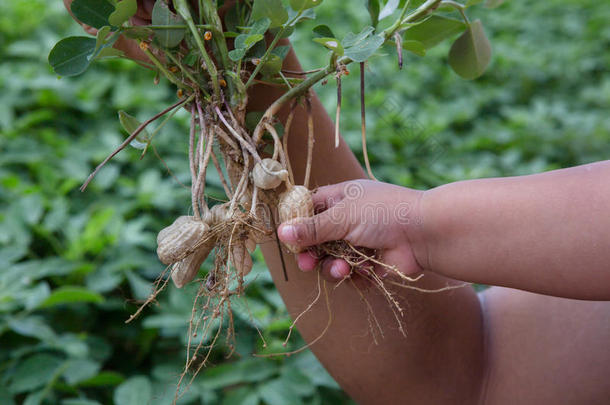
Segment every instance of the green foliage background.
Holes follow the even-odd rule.
[[[135,323],[123,324],[162,268],[154,253],[156,232],[189,209],[188,191],[171,177],[153,153],[139,160],[138,150],[127,150],[106,166],[85,194],[77,188],[92,168],[125,137],[117,123],[119,108],[145,119],[174,99],[170,86],[153,84],[153,74],[124,61],[104,62],[75,79],[58,79],[47,66],[46,55],[58,38],[81,30],[66,16],[60,1],[18,0],[0,3],[0,333],[0,404],[63,404],[67,405],[171,403],[176,377],[183,367],[185,335],[194,289],[170,289]],[[386,56],[370,60],[367,93],[370,153],[375,172],[384,180],[410,187],[426,188],[461,179],[525,174],[606,159],[610,134],[610,3],[591,0],[551,0],[543,2],[509,2],[496,10],[472,10],[483,21],[495,52],[489,71],[476,82],[461,81],[445,62],[449,43],[438,46],[424,58],[408,55],[403,71],[397,71],[393,49],[385,49]],[[254,404],[343,403],[350,402],[310,352],[279,360],[253,357],[252,352],[278,351],[290,321],[259,254],[248,292],[248,307],[237,304],[237,353],[227,361],[223,344],[215,352],[211,363],[180,402],[184,404]],[[180,182],[187,182],[189,177],[185,156],[186,116],[180,113],[156,138],[157,150]],[[328,0],[317,10],[319,23],[329,24],[340,37],[367,24],[366,7]],[[342,129],[354,151],[360,152],[357,66],[344,82]],[[326,52],[313,43],[305,27],[292,37],[305,69],[325,64]],[[317,89],[329,111],[334,111],[335,90],[332,82]],[[211,197],[221,195],[217,179],[210,175]],[[264,350],[254,328],[258,326],[270,344]],[[302,342],[297,338],[292,344],[296,349]]]

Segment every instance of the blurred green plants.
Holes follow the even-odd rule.
[[[100,172],[85,194],[77,189],[89,173],[124,137],[116,116],[121,109],[144,120],[174,100],[173,90],[164,84],[153,85],[154,74],[122,60],[95,64],[87,74],[77,78],[57,79],[45,59],[54,42],[68,34],[81,34],[58,1],[18,0],[0,3],[0,309],[0,404],[171,404],[176,379],[183,367],[186,332],[194,292],[193,287],[180,290],[170,287],[136,322],[123,323],[150,291],[150,284],[163,268],[154,254],[156,232],[189,209],[189,191],[179,184],[189,181],[188,163],[185,159],[186,114],[179,113],[154,140],[161,160],[150,152],[140,161],[140,151],[133,149],[122,152]],[[525,174],[606,159],[610,135],[610,24],[610,3],[590,0],[553,0],[535,3],[509,2],[493,12],[478,9],[495,53],[487,73],[475,82],[463,81],[446,66],[448,44],[432,49],[425,59],[405,54],[405,68],[400,72],[390,56],[372,59],[367,68],[367,113],[370,153],[374,172],[383,180],[406,186],[426,188],[461,179]],[[309,351],[289,358],[258,358],[250,354],[277,351],[291,321],[259,255],[247,292],[247,305],[236,305],[237,354],[226,360],[227,347],[220,344],[208,366],[179,403],[232,404],[345,403],[350,401]],[[319,23],[330,25],[340,37],[360,27],[369,17],[365,7],[345,7],[345,3],[327,1],[317,9]],[[360,152],[358,74],[344,79],[342,131],[353,149]],[[297,30],[292,39],[305,69],[323,64],[327,54]],[[333,85],[316,87],[329,111],[334,111],[335,93]],[[209,174],[209,198],[221,198],[220,183]],[[263,349],[256,327],[264,334],[269,346]],[[304,343],[297,337],[292,344],[296,348]]]

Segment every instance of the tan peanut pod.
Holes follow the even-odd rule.
[[[160,231],[157,237],[157,254],[160,260],[165,264],[172,264],[182,259],[188,252],[193,250],[204,236],[209,229],[209,225],[197,220],[191,216],[180,216],[169,226]]]
[[[284,181],[288,178],[288,173],[278,161],[269,158],[265,158],[254,166],[252,173],[252,179],[255,186],[262,189],[267,190],[276,188]],[[263,169],[267,169],[267,172]]]
[[[213,249],[215,245],[214,241],[208,241],[198,248],[185,258],[180,261],[173,264],[171,274],[172,280],[176,286],[176,287],[181,288],[195,278],[202,264]]]
[[[297,185],[292,187],[280,195],[278,207],[279,218],[281,223],[292,220],[296,218],[310,217],[314,215],[314,206],[310,191],[306,187]],[[302,249],[294,245],[286,244],[289,250],[295,253],[299,253]]]
[[[243,242],[239,242],[231,245],[230,256],[230,261],[237,271],[242,277],[247,275],[251,271],[253,266],[253,262],[251,257]]]

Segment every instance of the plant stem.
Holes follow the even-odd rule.
[[[373,174],[371,168],[368,155],[366,136],[366,121],[365,98],[365,63],[361,61],[360,66],[360,90],[361,112],[361,130],[362,142],[363,154],[367,173],[372,180],[377,180]]]
[[[226,70],[230,70],[233,64],[228,55],[228,49],[223,32],[222,23],[219,18],[215,3],[210,0],[204,0],[199,2],[202,9],[203,16],[209,25],[213,35],[213,38],[217,46],[222,64],[222,67]]]
[[[181,17],[186,21],[198,47],[207,69],[211,77],[214,91],[214,95],[218,98],[220,98],[220,87],[218,77],[218,72],[213,62],[208,54],[204,44],[190,12],[189,7],[185,0],[174,0],[174,4]]]
[[[266,50],[264,54],[260,59],[259,63],[256,66],[245,85],[247,89],[252,83],[254,79],[260,70],[267,60],[271,52],[283,34],[285,29],[285,24],[277,34],[276,34],[268,48]]]
[[[441,6],[446,6],[451,7],[459,11],[465,23],[468,25],[471,23],[465,13],[465,9],[464,5],[452,0],[443,0],[440,5]]]
[[[183,64],[177,58],[172,55],[170,51],[166,51],[165,54],[172,62],[173,63],[179,67],[185,76],[190,80],[195,85],[209,98],[209,93],[201,86],[199,86],[199,83]]]
[[[304,10],[300,10],[291,20],[282,25],[282,27],[275,36],[269,46],[266,50],[258,65],[257,64],[254,71],[246,83],[246,90],[252,83],[252,82],[260,70],[267,60],[271,52],[285,31],[287,27],[294,23],[302,14]]]
[[[141,47],[142,50],[158,69],[164,74],[167,79],[175,85],[180,88],[186,88],[186,86],[175,77],[172,73],[168,71],[165,67],[151,51],[147,49],[144,49]]]

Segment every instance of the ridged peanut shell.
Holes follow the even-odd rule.
[[[180,216],[169,226],[160,231],[157,238],[157,254],[160,260],[165,264],[172,264],[184,258],[184,256],[194,249],[200,241],[204,238],[206,233],[209,229],[209,225],[197,220],[191,216]]]
[[[208,241],[182,260],[173,264],[171,274],[172,280],[177,287],[181,288],[195,278],[202,264],[213,249],[215,245],[213,241]]]
[[[314,206],[310,191],[306,187],[297,185],[291,188],[280,195],[278,209],[279,218],[281,223],[292,220],[296,218],[302,218],[314,216]],[[290,251],[297,253],[303,250],[296,246],[288,244],[286,244]]]

